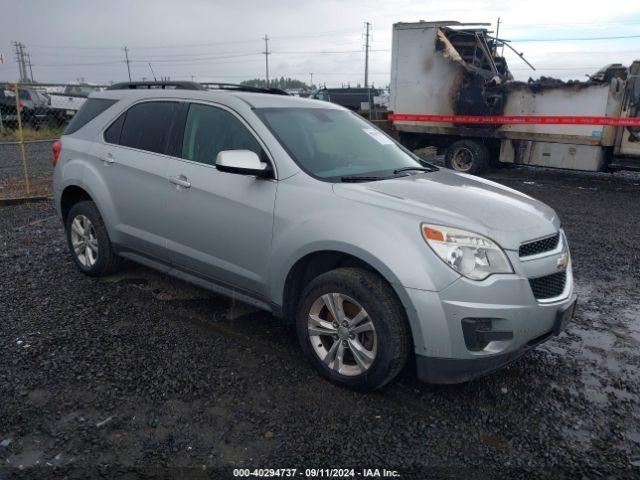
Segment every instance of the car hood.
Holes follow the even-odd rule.
[[[340,183],[333,185],[334,193],[340,197],[417,216],[420,222],[426,222],[460,228],[479,233],[496,241],[505,249],[517,250],[522,242],[554,234],[559,229],[560,223],[555,211],[546,205],[518,191],[482,178],[441,169],[434,172],[415,174],[378,181],[362,183]]]

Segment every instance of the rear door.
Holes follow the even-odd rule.
[[[174,101],[155,100],[141,102],[132,106],[115,120],[104,132],[104,143],[97,143],[92,152],[93,159],[110,192],[114,210],[114,240],[124,246],[151,257],[167,260],[166,240],[167,230],[166,214],[167,176],[169,158],[167,154],[183,103]]]
[[[168,242],[174,264],[179,268],[259,296],[265,294],[264,283],[272,236],[273,213],[277,182],[275,180],[218,171],[215,166],[216,155],[222,150],[254,150],[265,162],[270,162],[262,144],[244,121],[237,115],[225,107],[193,103],[189,108],[181,144],[175,158],[170,159],[168,171],[169,189],[167,212],[169,233]]]

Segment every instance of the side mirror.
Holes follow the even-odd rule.
[[[224,172],[248,175],[253,175],[259,177],[263,177],[268,176],[270,169],[268,164],[260,161],[259,157],[255,152],[247,150],[229,150],[219,152],[216,159],[216,168],[221,171]]]

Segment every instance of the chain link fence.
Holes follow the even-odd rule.
[[[52,164],[53,156],[52,143],[60,137],[66,126],[83,104],[91,92],[106,89],[107,85],[97,85],[82,83],[70,84],[0,83],[0,201],[24,197],[41,197],[51,195]],[[384,129],[388,129],[386,118],[386,108],[370,95],[367,99],[363,97],[356,111]],[[229,87],[229,84],[211,83],[203,83],[204,88],[215,89]],[[153,81],[148,88],[152,88]]]
[[[51,194],[52,161],[53,157],[52,143],[59,138],[68,123],[82,105],[91,91],[102,89],[103,86],[80,84],[32,84],[0,83],[0,200],[28,197],[36,197],[47,196]]]

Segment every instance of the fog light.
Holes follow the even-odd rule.
[[[492,341],[509,340],[513,339],[513,332],[497,328],[493,323],[501,319],[485,318],[466,318],[461,321],[462,325],[463,335],[467,349],[471,351],[481,351]]]

